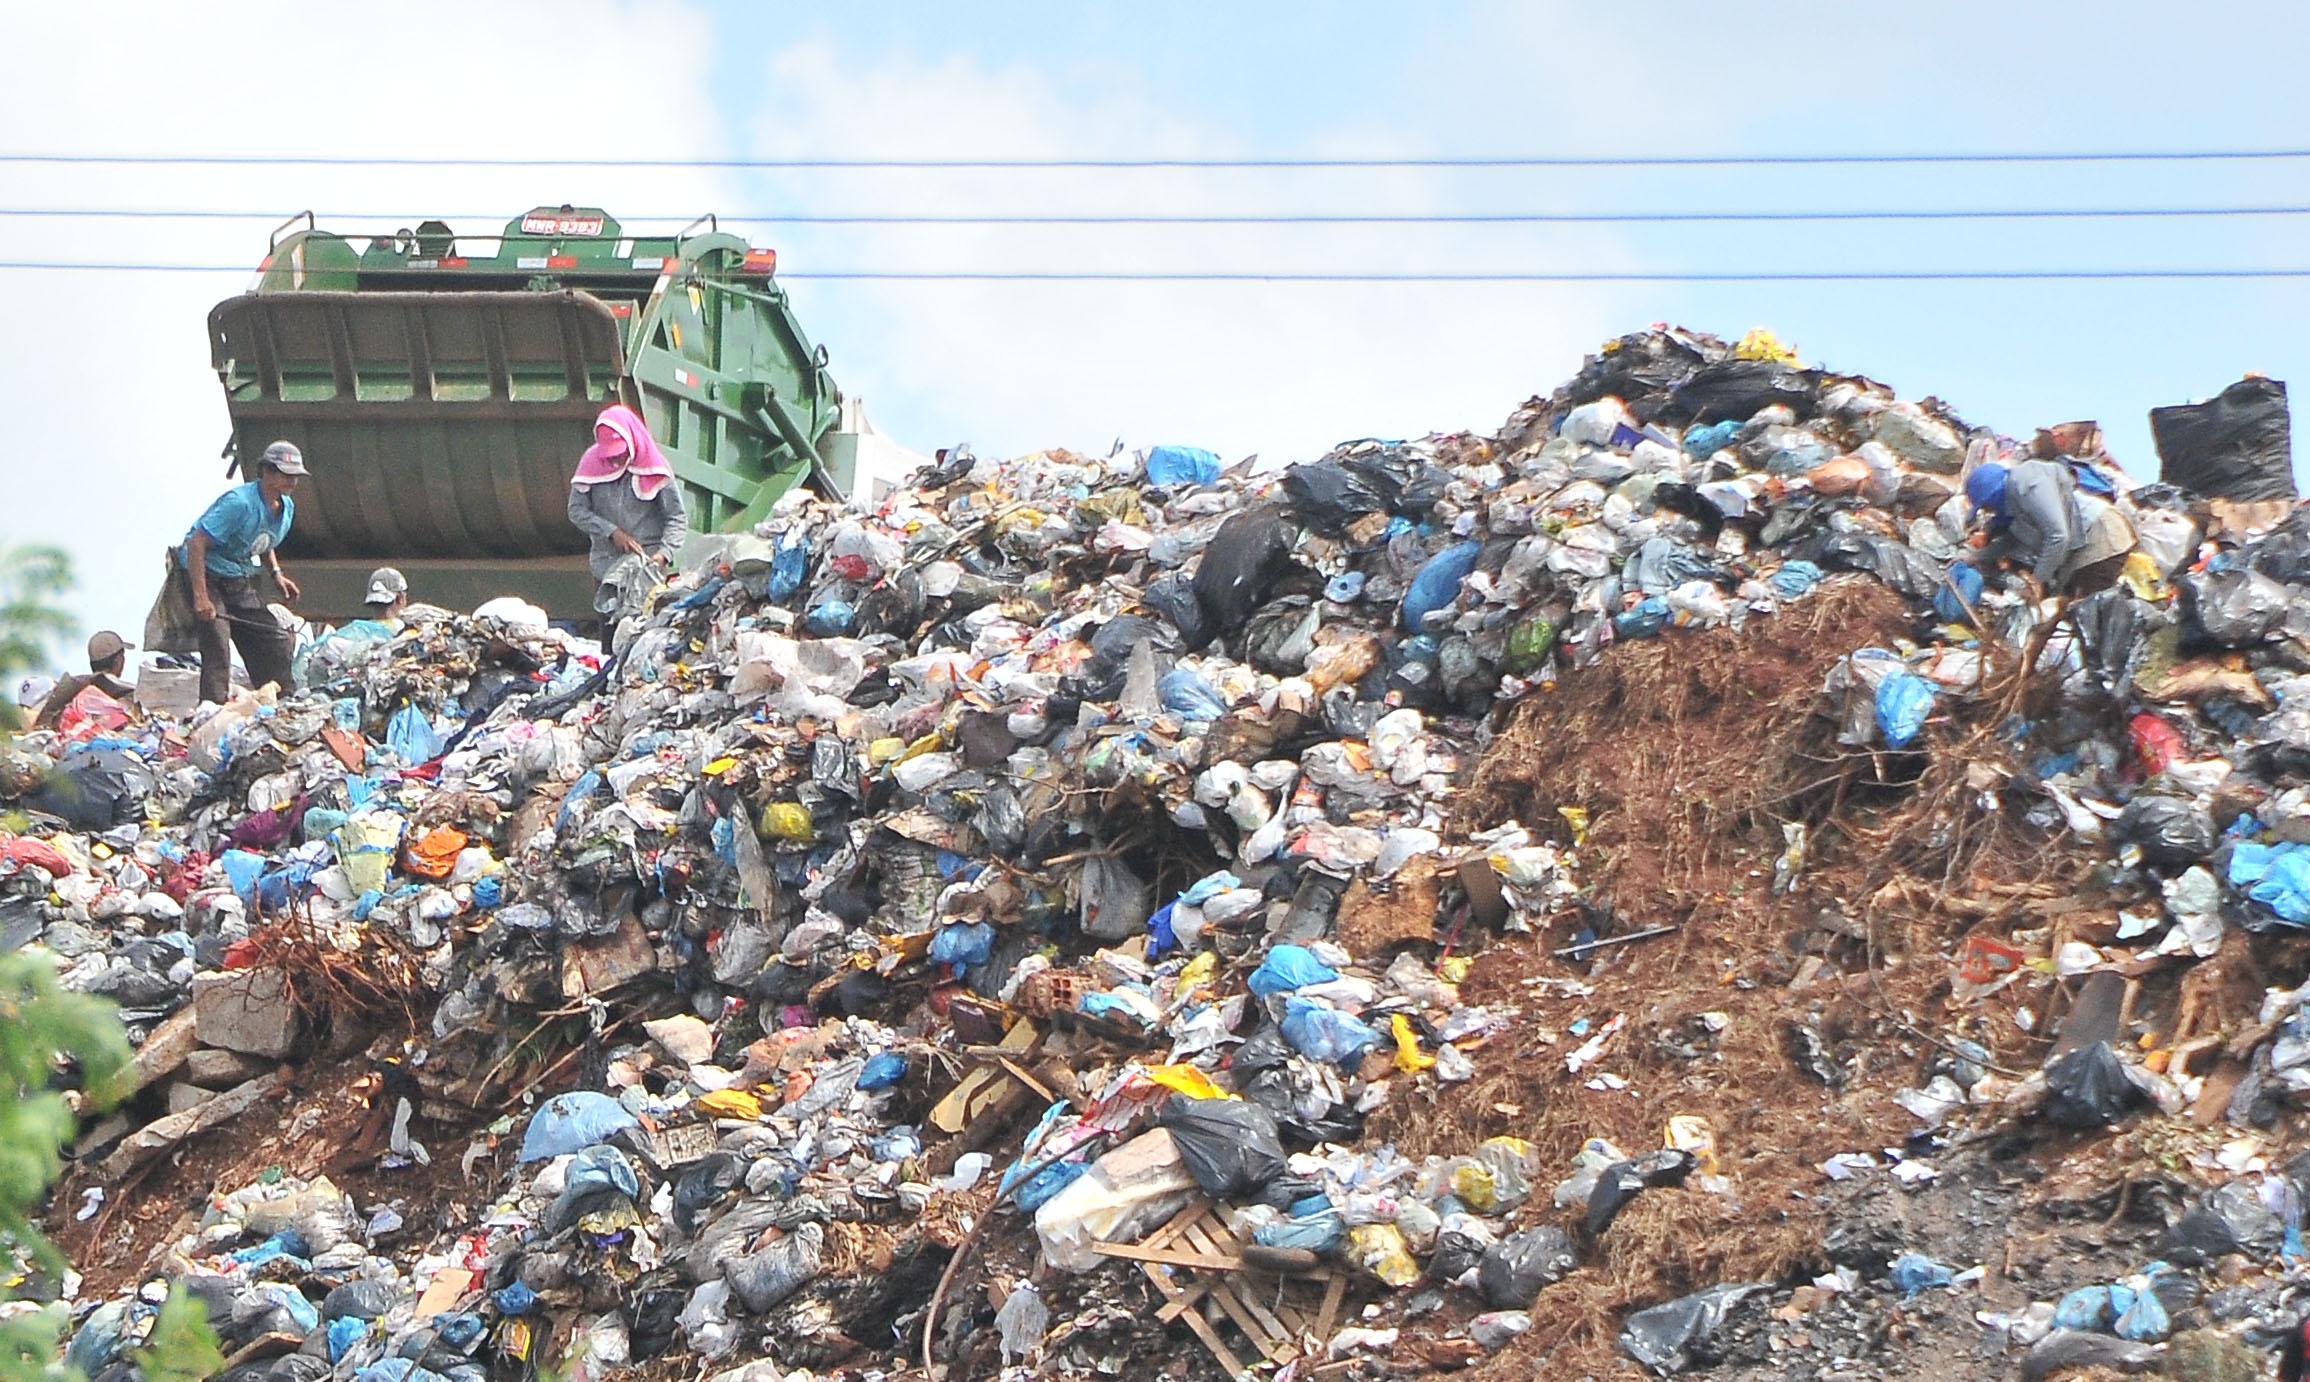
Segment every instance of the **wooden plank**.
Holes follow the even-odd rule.
[[[1186,1251],[1170,1248],[1151,1248],[1141,1244],[1094,1242],[1091,1249],[1097,1254],[1141,1262],[1185,1268],[1234,1272],[1242,1269],[1241,1260],[1204,1252]]]
[[[1294,1339],[1296,1332],[1286,1327],[1256,1297],[1247,1278],[1237,1277],[1222,1285],[1219,1290],[1234,1297],[1242,1307],[1260,1321],[1272,1343],[1263,1345],[1262,1351],[1272,1357],[1280,1348]]]
[[[1272,1351],[1272,1346],[1264,1337],[1258,1322],[1244,1307],[1231,1291],[1219,1286],[1213,1290],[1209,1300],[1219,1306],[1264,1356]]]
[[[1189,1311],[1184,1316],[1185,1321],[1221,1365],[1231,1379],[1241,1377],[1248,1371],[1228,1348],[1199,1312]]]
[[[1331,1273],[1313,1333],[1318,1340],[1328,1340],[1332,1335],[1343,1299],[1347,1280],[1344,1274],[1334,1269]]]

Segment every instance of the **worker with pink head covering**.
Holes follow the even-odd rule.
[[[603,409],[594,426],[594,443],[582,454],[571,483],[568,505],[569,520],[589,537],[589,568],[597,583],[603,582],[623,556],[638,556],[662,568],[669,564],[687,536],[688,520],[670,463],[659,449],[639,414],[622,404]],[[597,610],[614,605],[614,596],[606,590],[597,592]]]

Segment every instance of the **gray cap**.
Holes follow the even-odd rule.
[[[398,597],[406,594],[408,587],[407,579],[396,568],[382,567],[374,570],[368,580],[365,604],[388,604]]]
[[[305,476],[309,473],[303,461],[300,449],[290,442],[281,439],[268,445],[260,460],[260,465],[272,468],[284,474],[295,476]]]

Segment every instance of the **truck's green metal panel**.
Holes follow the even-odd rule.
[[[504,584],[487,592],[521,594],[565,618],[587,614],[583,537],[566,520],[567,479],[600,408],[616,400],[638,406],[673,465],[697,531],[748,528],[798,482],[844,493],[848,479],[822,459],[839,413],[839,393],[770,273],[775,256],[715,231],[632,238],[598,209],[556,207],[514,218],[499,236],[459,237],[437,222],[356,243],[310,225],[275,241],[253,291],[218,305],[210,317],[213,362],[225,389],[237,455],[253,456],[275,438],[298,443],[314,473],[299,494],[299,521],[283,556],[324,579],[306,582],[308,611],[330,617],[351,611],[329,592],[376,564],[401,564],[422,598],[464,603],[426,589],[413,566],[445,562]],[[432,573],[443,586],[472,584],[444,567]]]

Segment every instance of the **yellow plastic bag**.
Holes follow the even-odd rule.
[[[699,1097],[695,1102],[696,1107],[715,1117],[757,1121],[763,1113],[761,1101],[753,1094],[739,1090],[725,1089],[710,1092]]]
[[[1757,327],[1747,332],[1735,346],[1733,352],[1735,359],[1747,361],[1767,361],[1794,366],[1799,363],[1799,357],[1792,346],[1783,342],[1769,328]]]
[[[402,833],[402,818],[385,812],[373,812],[354,816],[336,829],[330,837],[338,858],[355,893],[383,892]]]
[[[1408,1017],[1399,1012],[1391,1018],[1391,1029],[1396,1046],[1395,1065],[1400,1072],[1413,1073],[1433,1067],[1436,1063],[1436,1058],[1425,1053],[1420,1048],[1418,1037]]]
[[[1451,1180],[1453,1194],[1475,1214],[1490,1215],[1499,1209],[1499,1194],[1495,1176],[1489,1167],[1476,1162],[1469,1162],[1454,1168]]]
[[[2144,600],[2154,602],[2163,600],[2167,593],[2167,588],[2154,560],[2147,554],[2137,550],[2129,555],[2121,570],[2120,581],[2131,593]]]
[[[1146,1072],[1149,1078],[1159,1085],[1189,1098],[1202,1099],[1230,1099],[1236,1097],[1220,1089],[1205,1072],[1194,1066],[1183,1064],[1169,1064],[1149,1068]]]
[[[1350,1229],[1349,1236],[1353,1259],[1357,1265],[1391,1288],[1403,1288],[1419,1280],[1420,1268],[1409,1252],[1407,1243],[1400,1229],[1393,1223],[1361,1225]]]
[[[815,838],[815,829],[811,811],[796,802],[774,802],[764,807],[760,822],[760,833],[767,837],[794,843],[811,843]]]
[[[906,741],[895,737],[886,737],[872,740],[868,747],[868,762],[871,767],[879,767],[891,761],[906,751]]]
[[[1180,973],[1174,986],[1174,1001],[1182,1000],[1211,981],[1217,966],[1217,957],[1214,952],[1205,951],[1198,954]]]

